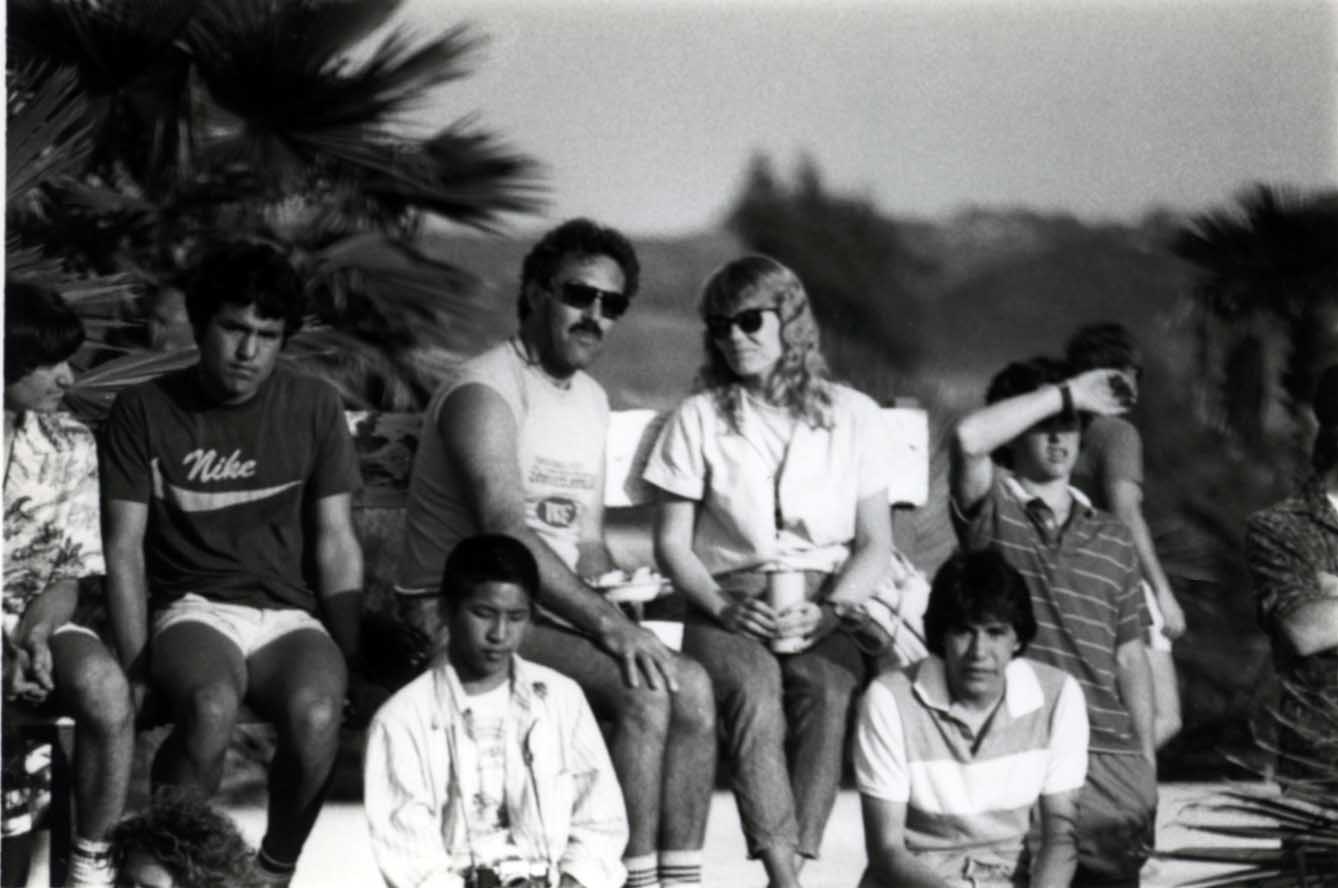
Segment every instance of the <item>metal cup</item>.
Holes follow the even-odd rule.
[[[781,570],[767,574],[767,601],[778,618],[787,611],[804,603],[807,597],[806,592],[807,586],[805,572]],[[794,653],[804,648],[804,640],[801,635],[774,637],[770,643],[770,649],[776,653]]]

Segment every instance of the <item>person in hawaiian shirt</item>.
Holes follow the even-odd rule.
[[[57,294],[12,281],[5,290],[4,421],[4,575],[3,626],[6,699],[34,705],[49,703],[75,718],[74,778],[75,832],[69,884],[76,886],[110,885],[113,877],[105,834],[120,816],[125,801],[133,753],[133,711],[128,683],[115,658],[93,629],[73,621],[81,579],[103,574],[96,445],[90,430],[59,408],[73,377],[68,361],[85,339],[81,321]]]

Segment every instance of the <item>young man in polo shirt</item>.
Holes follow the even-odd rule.
[[[1085,886],[1134,885],[1154,839],[1156,791],[1151,679],[1143,641],[1150,621],[1140,588],[1137,555],[1127,528],[1114,517],[1098,511],[1068,482],[1080,448],[1084,414],[1117,415],[1129,408],[1130,390],[1120,373],[1100,368],[1069,377],[1062,361],[1039,358],[1009,365],[991,381],[985,407],[966,416],[956,429],[951,470],[954,524],[964,549],[996,548],[1024,576],[1030,590],[1038,628],[1030,657],[1063,669],[1079,681],[1085,693],[1091,730],[1088,779],[1079,801],[1079,865],[1074,884]]]
[[[1087,768],[1088,723],[1082,691],[1074,679],[1061,670],[1020,657],[1037,631],[1028,588],[1023,578],[996,550],[955,554],[936,574],[924,621],[931,655],[904,671],[883,673],[864,696],[856,734],[855,764],[864,817],[869,868],[860,886],[1015,886],[1026,874],[1024,847],[1031,810],[1039,800],[1041,839],[1030,870],[1030,886],[1068,886],[1076,864],[1074,824],[1077,799]]]

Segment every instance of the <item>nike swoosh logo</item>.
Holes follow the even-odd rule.
[[[299,485],[302,481],[294,481],[261,489],[215,492],[190,490],[166,482],[159,468],[158,461],[155,457],[151,462],[154,497],[171,502],[183,511],[189,513],[215,511],[241,504],[255,502],[270,498]]]

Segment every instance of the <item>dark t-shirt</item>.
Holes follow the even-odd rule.
[[[310,584],[312,556],[306,536],[316,500],[360,487],[356,456],[337,394],[326,382],[278,367],[253,398],[241,405],[220,405],[206,399],[199,388],[195,366],[128,389],[118,396],[103,431],[100,465],[102,497],[144,503],[150,507],[144,548],[152,608],[159,608],[191,591],[213,600],[264,608],[299,608],[313,613],[317,605]]]

